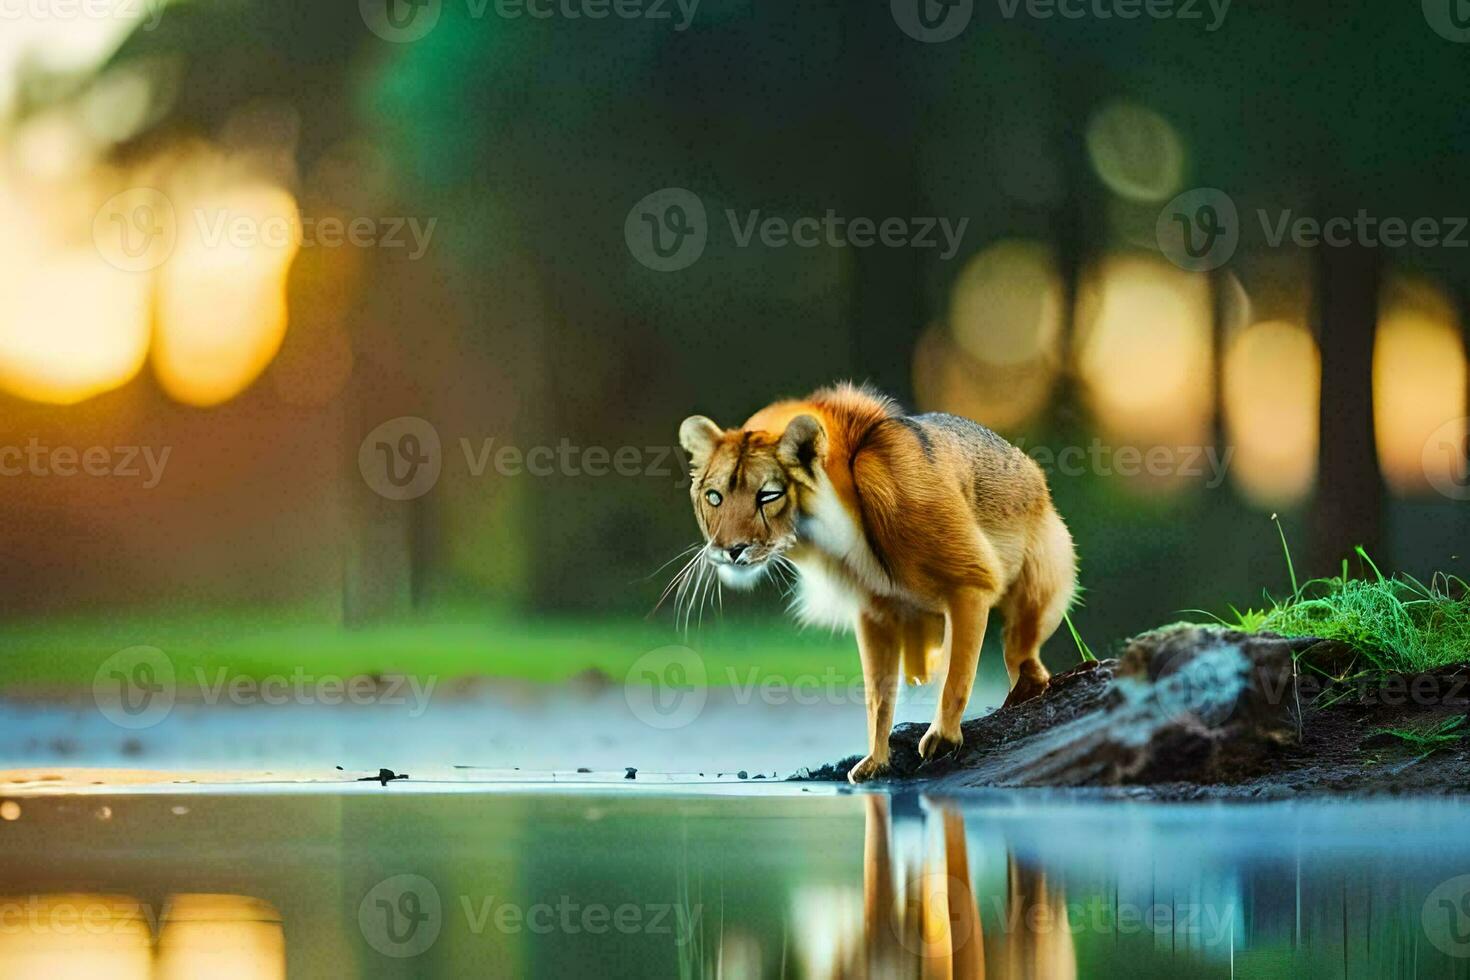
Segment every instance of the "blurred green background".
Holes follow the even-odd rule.
[[[502,7],[431,1],[432,29],[394,34],[359,4],[183,1],[101,21],[20,27],[0,42],[0,446],[15,449],[0,485],[0,683],[78,683],[112,650],[149,643],[187,661],[225,658],[242,670],[390,670],[561,679],[593,666],[614,673],[650,648],[686,641],[716,659],[804,669],[851,655],[848,639],[794,633],[774,589],[709,610],[685,640],[669,606],[647,619],[673,567],[658,568],[696,538],[674,432],[695,411],[733,426],[767,401],[841,379],[871,380],[916,409],[968,414],[1050,461],[1054,495],[1078,542],[1087,601],[1074,619],[1095,650],[1191,608],[1245,607],[1288,581],[1271,513],[1280,512],[1300,573],[1325,574],[1360,543],[1388,570],[1466,572],[1466,250],[1448,240],[1470,207],[1463,101],[1470,47],[1441,37],[1415,5],[1244,2],[1201,20],[1034,17],[980,4],[958,38],[925,44],[902,31],[888,3],[703,0],[691,19],[510,17]],[[964,227],[954,254],[941,247],[742,244],[731,223],[828,215]],[[1239,246],[1217,269],[1181,269],[1164,234],[1172,201],[1195,187],[1222,191],[1238,212]],[[632,233],[641,201],[664,188],[685,188],[706,210],[703,254],[672,272],[649,267]],[[1440,244],[1310,246],[1269,240],[1281,218],[1350,216],[1438,221]],[[439,475],[403,500],[378,466],[378,446],[427,451]],[[289,245],[213,233],[234,222],[298,230]],[[64,449],[107,449],[107,472],[66,474]],[[1045,652],[1054,668],[1077,658],[1063,634]]]

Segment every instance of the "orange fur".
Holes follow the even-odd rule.
[[[1005,618],[1005,659],[1013,687],[1008,705],[1042,693],[1049,678],[1038,651],[1058,626],[1075,590],[1075,559],[1070,536],[1051,502],[1044,476],[1034,462],[995,434],[972,422],[947,415],[904,416],[892,401],[867,389],[845,384],[817,391],[806,399],[777,402],[756,413],[739,429],[721,430],[702,416],[685,420],[680,437],[693,462],[692,500],[723,580],[740,583],[771,560],[790,559],[824,607],[804,609],[805,616],[847,617],[858,632],[869,708],[869,755],[850,774],[858,782],[886,767],[894,690],[900,670],[911,680],[925,680],[941,660],[949,662],[936,716],[920,747],[926,758],[957,745],[990,610],[997,607]]]

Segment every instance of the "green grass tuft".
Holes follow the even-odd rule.
[[[1281,540],[1293,592],[1285,600],[1268,599],[1264,610],[1230,608],[1234,620],[1210,616],[1218,622],[1248,632],[1270,631],[1289,637],[1316,637],[1341,643],[1360,655],[1365,670],[1377,673],[1415,673],[1470,663],[1470,584],[1456,576],[1438,572],[1427,585],[1408,575],[1385,576],[1361,546],[1355,551],[1367,573],[1354,578],[1345,559],[1339,575],[1298,584],[1288,544],[1276,515],[1272,515]]]
[[[1314,636],[1341,642],[1363,656],[1371,667],[1382,672],[1414,673],[1470,662],[1470,590],[1461,578],[1438,574],[1426,585],[1409,576],[1385,577],[1375,569],[1374,579],[1340,576],[1310,581],[1288,600],[1275,604],[1263,614],[1249,616],[1251,627],[1290,636]]]
[[[1098,660],[1087,643],[1083,639],[1074,624],[1069,613],[1064,613],[1064,621],[1077,648],[1082,661],[1087,662]]]
[[[1421,750],[1421,758],[1459,741],[1465,737],[1464,727],[1466,720],[1465,715],[1457,715],[1445,719],[1432,726],[1413,728],[1397,728],[1389,727],[1376,729],[1370,734],[1391,736],[1401,740]]]

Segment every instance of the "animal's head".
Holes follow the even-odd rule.
[[[723,430],[703,415],[690,417],[679,428],[680,443],[691,460],[691,498],[697,520],[706,542],[702,557],[716,568],[723,583],[740,588],[750,588],[796,541],[802,491],[816,488],[817,474],[825,458],[827,442],[821,423],[810,414],[793,417],[781,432],[740,429]]]

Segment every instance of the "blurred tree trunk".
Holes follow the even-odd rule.
[[[907,79],[914,74],[904,63],[906,37],[895,29],[887,4],[850,5],[846,10],[843,60],[846,98],[842,107],[852,141],[848,154],[853,166],[839,178],[847,218],[864,217],[879,222],[888,217],[910,218],[926,214],[917,192],[916,142],[916,93]],[[912,359],[921,331],[939,312],[925,309],[920,283],[920,251],[912,247],[875,246],[849,249],[852,260],[849,312],[853,361],[860,380],[869,380],[910,407],[913,403]]]
[[[1052,431],[1070,439],[1082,422],[1076,371],[1076,355],[1079,332],[1078,305],[1090,257],[1102,247],[1094,217],[1104,212],[1085,146],[1086,125],[1094,104],[1092,78],[1080,68],[1066,72],[1061,82],[1067,97],[1061,101],[1062,120],[1056,150],[1061,160],[1065,184],[1065,198],[1051,215],[1051,234],[1055,249],[1056,267],[1061,286],[1063,319],[1058,350],[1059,371],[1048,407]]]
[[[360,360],[358,374],[350,383],[343,420],[343,479],[349,536],[343,554],[342,621],[349,629],[392,618],[409,610],[413,604],[416,540],[422,532],[417,525],[415,509],[423,500],[389,501],[372,490],[359,470],[358,451],[364,437],[382,420],[373,396],[378,386],[362,376],[369,373]]]
[[[1317,334],[1321,351],[1321,385],[1318,478],[1313,527],[1312,568],[1319,573],[1332,570],[1360,544],[1371,554],[1380,552],[1384,491],[1376,453],[1372,369],[1381,269],[1379,250],[1355,243],[1346,247],[1319,246],[1316,257]]]

